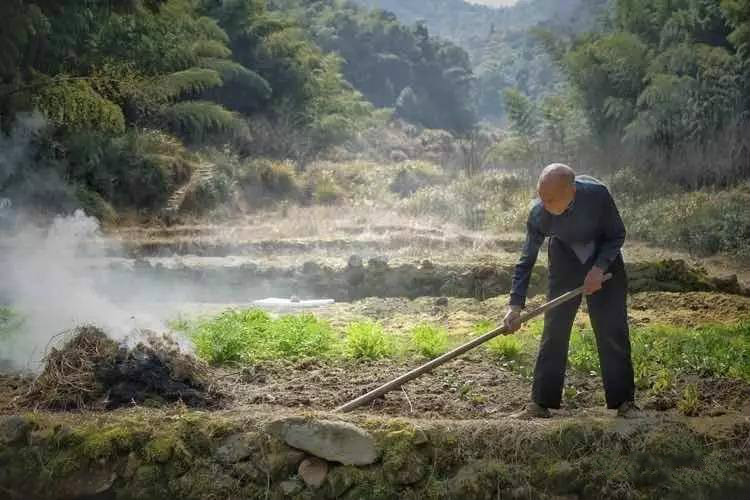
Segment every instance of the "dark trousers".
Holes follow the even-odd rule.
[[[626,306],[627,292],[627,279],[622,257],[618,256],[607,271],[613,275],[611,279],[605,282],[601,290],[587,297],[588,311],[596,340],[606,398],[607,408],[614,409],[624,402],[634,400],[634,381]],[[561,403],[571,328],[581,301],[581,295],[545,313],[543,334],[535,367],[532,400],[545,408],[559,408]],[[549,300],[581,285],[593,262],[592,258],[584,265],[568,246],[553,236],[549,243]]]

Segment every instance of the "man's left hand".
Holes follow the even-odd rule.
[[[587,274],[584,281],[584,294],[587,295],[593,294],[602,288],[602,286],[604,275],[604,271],[597,266],[593,266]]]

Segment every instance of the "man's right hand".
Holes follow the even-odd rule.
[[[514,332],[518,330],[521,325],[520,321],[521,307],[519,306],[510,306],[503,320],[503,324],[506,329],[510,332]]]

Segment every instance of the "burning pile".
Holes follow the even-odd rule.
[[[71,336],[60,349],[52,348],[45,358],[45,368],[19,402],[25,407],[61,410],[84,409],[110,409],[133,404],[143,404],[156,405],[179,401],[191,407],[203,407],[215,405],[220,397],[209,389],[206,382],[206,367],[193,357],[182,352],[174,340],[166,336],[159,336],[151,332],[145,332],[145,338],[134,347],[130,348],[111,339],[101,330],[93,326],[81,326],[65,334]]]

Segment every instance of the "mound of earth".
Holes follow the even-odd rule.
[[[25,408],[60,410],[93,409],[111,409],[134,404],[158,405],[163,403],[181,401],[190,407],[204,407],[216,405],[220,396],[210,391],[206,382],[206,367],[193,357],[181,352],[178,345],[168,337],[145,332],[145,339],[131,348],[112,340],[101,330],[92,326],[84,326],[75,329],[67,342],[60,348],[52,348],[45,358],[45,369],[31,384],[28,391],[17,399],[20,405]]]

